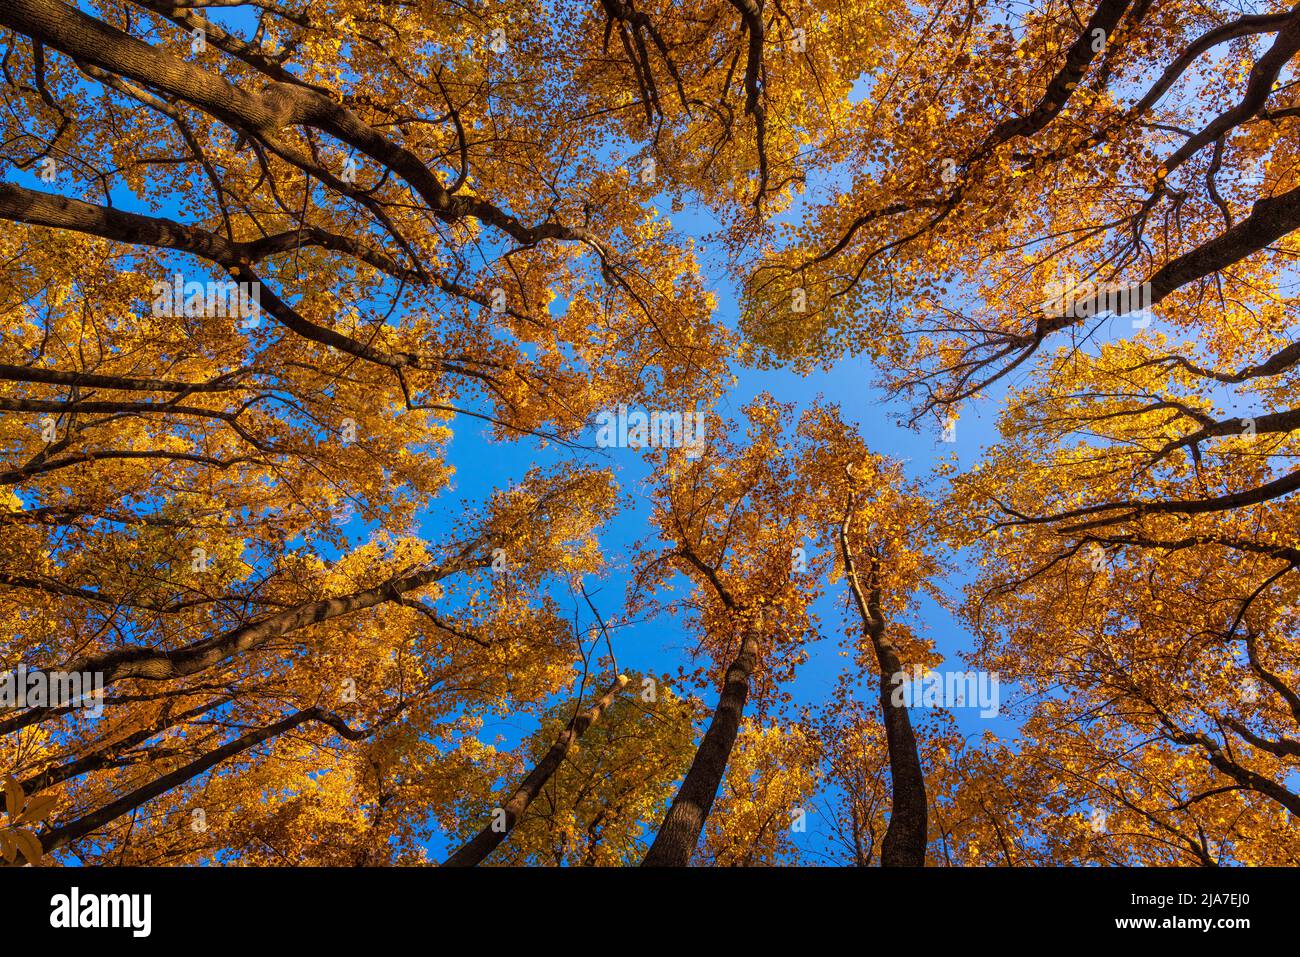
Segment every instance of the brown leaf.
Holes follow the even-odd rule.
[[[25,829],[15,829],[13,835],[26,860],[34,866],[40,866],[43,854],[40,842],[33,831]]]
[[[6,779],[5,786],[5,797],[7,814],[11,822],[17,819],[24,802],[24,793],[16,778],[11,776]]]
[[[26,808],[18,818],[16,823],[32,824],[41,822],[53,811],[58,802],[57,795],[37,795],[29,801]]]

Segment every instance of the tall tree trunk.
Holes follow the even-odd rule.
[[[749,691],[750,678],[757,662],[758,638],[751,632],[743,641],[739,652],[728,668],[715,712],[684,780],[643,861],[641,866],[686,866],[698,842],[705,821],[715,800],[737,736],[740,721]]]
[[[347,740],[359,740],[372,734],[374,729],[354,730],[348,727],[341,718],[318,707],[312,707],[287,716],[268,726],[250,731],[193,761],[153,781],[126,794],[109,804],[74,820],[46,830],[38,837],[43,851],[48,854],[79,838],[89,834],[157,797],[213,768],[230,757],[236,756],[281,734],[310,721],[325,722]]]
[[[879,584],[879,559],[873,557],[869,586],[865,593],[858,575],[848,533],[852,508],[840,528],[840,544],[848,582],[867,635],[872,643],[879,666],[880,699],[891,771],[891,815],[881,846],[881,866],[924,866],[928,807],[924,777],[907,708],[901,701],[895,703],[893,693],[906,676],[896,648],[886,635]]]
[[[873,642],[880,667],[880,697],[891,767],[892,805],[890,821],[882,842],[881,861],[883,866],[924,866],[927,834],[927,798],[923,771],[920,763],[914,734],[906,705],[893,702],[893,689],[906,677],[894,647],[887,639],[877,640],[873,635]]]
[[[555,772],[576,741],[594,724],[613,701],[616,694],[629,680],[626,676],[620,675],[603,696],[587,711],[573,717],[543,758],[525,778],[508,802],[502,808],[505,818],[504,827],[495,831],[491,823],[449,857],[441,866],[448,867],[466,867],[478,865],[508,836],[521,816]]]

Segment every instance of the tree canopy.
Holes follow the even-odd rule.
[[[1292,315],[1300,208],[1300,5],[1175,0],[828,2],[817,0],[498,0],[468,3],[341,0],[3,0],[0,15],[0,668],[27,696],[0,698],[0,775],[7,781],[0,854],[6,862],[161,864],[871,865],[1300,863],[1300,544],[1300,341]],[[891,415],[940,449],[925,462],[899,454],[882,429]],[[49,694],[71,675],[97,694]]]

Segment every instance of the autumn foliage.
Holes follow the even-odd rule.
[[[873,865],[1300,864],[1300,544],[1300,342],[1291,319],[1300,214],[1300,7],[1152,0],[828,4],[817,0],[175,3],[171,0],[2,0],[0,31],[0,673],[93,680],[95,698],[0,699],[1,855],[8,864]],[[995,678],[997,726],[980,726],[965,702],[900,699],[918,675]],[[620,450],[592,446],[599,417],[628,407],[664,413]],[[937,448],[927,461],[887,453],[881,432],[892,413]],[[849,367],[864,393],[810,398],[825,371]],[[699,446],[672,441],[671,416],[698,416]],[[788,396],[759,374],[794,371],[813,388]]]

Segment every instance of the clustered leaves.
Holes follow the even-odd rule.
[[[628,0],[180,5],[170,0],[6,0],[0,10],[0,450],[0,668],[99,676],[103,715],[55,704],[0,710],[7,863],[427,864],[434,841],[471,844],[505,804],[524,794],[489,864],[626,865],[656,854],[720,865],[895,862],[912,852],[934,863],[1296,863],[1300,729],[1300,550],[1294,540],[1300,353],[1294,318],[1300,10],[1172,0],[872,3]],[[968,466],[902,464],[872,450],[848,409],[763,393],[734,413],[727,392],[746,367],[818,369],[864,356],[914,428],[952,424],[976,402],[994,410],[998,433]],[[941,606],[955,611],[972,636],[961,666],[1001,675],[1014,734],[964,737],[946,712],[907,715],[886,693],[895,675],[948,666],[924,623]],[[622,405],[701,414],[703,446],[628,451],[648,477],[634,489],[583,446],[595,417]],[[515,480],[457,489],[462,441],[535,449],[537,465]],[[616,635],[648,621],[678,654],[676,674],[658,674]],[[606,555],[598,536],[628,515],[647,519],[628,555]],[[585,583],[627,580],[626,602],[608,616]],[[799,682],[813,656],[838,657],[811,702]],[[719,275],[740,292],[738,328],[720,317]],[[1113,307],[1117,289],[1140,297],[1138,317]],[[679,228],[685,218],[710,221],[703,240]],[[523,730],[508,744],[492,736],[503,721]]]

